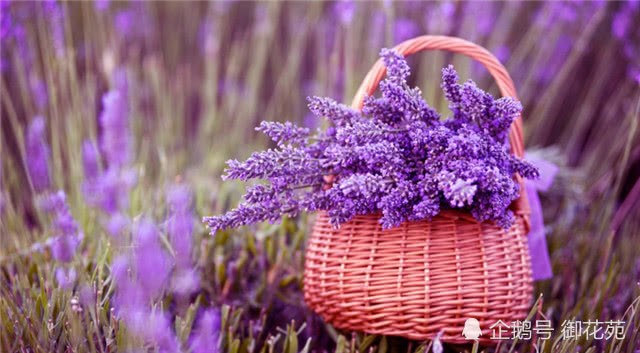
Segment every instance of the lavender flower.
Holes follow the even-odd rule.
[[[417,36],[420,31],[418,25],[412,20],[408,18],[400,18],[395,21],[394,26],[394,42],[401,42],[414,37]]]
[[[39,206],[43,211],[53,215],[53,228],[56,234],[49,242],[51,253],[54,259],[61,262],[68,262],[72,261],[78,246],[83,236],[79,228],[72,215],[66,202],[66,194],[62,191],[58,191],[57,193],[44,196],[39,200]]]
[[[137,180],[135,171],[128,169],[122,169],[113,167],[108,169],[96,179],[87,179],[83,185],[83,193],[88,203],[91,205],[100,207],[103,211],[110,215],[113,215],[127,208],[130,189],[134,186]]]
[[[430,219],[444,209],[460,209],[470,212],[478,221],[493,221],[504,228],[510,228],[515,218],[509,207],[521,192],[512,175],[516,172],[526,178],[537,178],[538,171],[533,166],[511,155],[507,149],[506,139],[509,128],[522,109],[521,104],[511,98],[496,99],[480,89],[471,81],[459,85],[457,74],[451,65],[442,70],[442,87],[454,116],[443,121],[438,113],[425,102],[419,89],[408,87],[409,68],[403,57],[392,50],[383,50],[381,54],[387,70],[387,77],[380,83],[381,97],[365,97],[363,112],[356,111],[331,99],[314,97],[309,99],[309,108],[314,115],[328,118],[332,126],[309,137],[308,131],[285,123],[263,123],[258,129],[273,138],[279,148],[255,153],[245,162],[229,161],[224,177],[248,181],[254,179],[268,181],[250,186],[239,207],[221,216],[204,218],[214,233],[218,229],[238,226],[267,220],[273,222],[284,215],[294,216],[303,211],[326,210],[336,227],[357,215],[381,212],[380,222],[384,228],[395,227],[406,221]]]
[[[26,136],[26,162],[28,171],[32,186],[36,192],[42,192],[50,187],[49,162],[49,148],[45,140],[45,122],[43,116],[37,116],[30,124]]]
[[[298,143],[303,143],[309,134],[309,129],[297,126],[290,122],[281,123],[277,122],[271,122],[263,121],[256,129],[256,131],[260,131],[268,136],[280,146],[286,142],[300,144]]]
[[[153,222],[147,218],[139,221],[135,230],[135,242],[134,261],[137,274],[137,280],[143,293],[143,297],[149,300],[157,297],[166,286],[171,268],[170,261],[168,256],[161,246],[159,237],[160,235],[159,231]]]
[[[121,167],[127,164],[130,160],[130,149],[131,147],[128,116],[129,115],[127,98],[122,91],[113,90],[106,93],[103,97],[103,110],[99,119],[102,132],[101,141],[101,149],[104,154],[105,160],[109,168],[116,167]]]
[[[107,231],[110,235],[116,239],[121,239],[124,234],[130,225],[130,219],[122,214],[117,212],[111,215],[108,220],[106,226]]]
[[[64,289],[68,289],[72,288],[77,278],[77,274],[75,269],[71,268],[67,269],[60,267],[55,270],[55,277],[58,284],[60,288]]]
[[[334,15],[339,18],[341,23],[346,26],[351,24],[355,11],[356,7],[356,3],[352,0],[341,0],[334,3],[333,9]]]
[[[217,353],[219,350],[219,340],[221,328],[220,327],[220,312],[215,309],[209,309],[204,312],[200,318],[195,331],[190,340],[190,348],[192,353]]]
[[[83,166],[85,178],[91,180],[95,180],[99,176],[100,172],[99,158],[99,154],[97,149],[93,142],[89,140],[84,140],[82,147],[82,152]]]
[[[193,227],[193,216],[191,212],[191,197],[189,188],[185,185],[172,185],[167,192],[167,200],[170,210],[169,217],[167,220],[167,231],[170,242],[175,253],[176,266],[181,269],[188,269],[191,265],[192,239]]]

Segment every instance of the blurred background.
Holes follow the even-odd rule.
[[[310,219],[285,219],[281,224],[247,227],[210,236],[198,220],[204,215],[218,214],[236,205],[245,186],[219,180],[226,160],[245,157],[270,143],[253,129],[261,120],[292,121],[311,128],[324,126],[307,111],[305,96],[328,96],[349,104],[360,82],[383,49],[420,34],[452,35],[473,41],[492,51],[511,72],[524,107],[525,141],[528,154],[559,166],[554,185],[541,196],[554,274],[553,279],[536,283],[536,292],[544,295],[534,313],[552,320],[557,329],[566,318],[613,320],[626,318],[628,334],[623,342],[580,340],[546,343],[540,351],[600,351],[637,352],[640,291],[640,150],[638,129],[640,96],[640,2],[481,2],[346,1],[334,2],[213,2],[165,1],[25,2],[3,0],[1,4],[0,241],[0,342],[7,351],[107,351],[143,348],[162,351],[162,342],[137,333],[135,324],[121,324],[110,303],[118,291],[113,261],[136,251],[131,244],[142,218],[156,223],[161,252],[175,257],[177,247],[166,219],[174,218],[171,188],[177,185],[187,190],[189,267],[197,280],[185,296],[163,288],[150,307],[163,311],[163,322],[185,352],[209,319],[221,352],[368,351],[437,350],[433,343],[410,342],[400,339],[336,332],[305,307],[301,292],[304,241]],[[498,96],[497,87],[484,68],[466,58],[437,51],[411,56],[412,83],[420,87],[429,103],[441,112],[448,112],[439,88],[441,67],[452,63],[461,75]],[[58,259],[55,250],[56,222],[41,201],[61,189],[79,235],[74,257],[68,261]],[[535,351],[533,342],[513,343],[519,351]],[[445,346],[445,350],[462,351],[470,348]],[[124,225],[113,232],[118,216]],[[122,240],[112,233],[127,233]]]

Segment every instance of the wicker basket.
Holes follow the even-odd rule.
[[[480,223],[467,213],[455,211],[443,211],[431,221],[407,222],[398,227],[383,231],[378,221],[379,215],[358,216],[338,229],[332,227],[325,212],[318,214],[313,231],[307,245],[304,279],[304,299],[310,307],[337,328],[377,334],[400,336],[417,340],[432,339],[442,330],[441,340],[452,343],[466,342],[462,334],[466,319],[473,318],[479,320],[482,331],[480,342],[485,345],[492,345],[490,326],[501,320],[507,323],[525,318],[531,304],[532,295],[531,268],[527,240],[529,207],[524,193],[511,205],[516,215],[516,223],[507,232],[490,222]],[[484,64],[496,80],[503,96],[517,97],[513,83],[505,69],[493,55],[483,48],[462,39],[442,36],[422,36],[404,42],[395,48],[406,56],[422,50],[445,50],[466,55]],[[367,75],[354,98],[353,107],[361,110],[364,96],[373,94],[385,73],[383,63],[379,60]],[[520,116],[512,125],[509,136],[512,153],[519,157],[523,156],[522,124]],[[522,178],[516,176],[518,182],[522,184]]]

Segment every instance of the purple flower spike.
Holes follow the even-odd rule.
[[[79,243],[78,239],[72,236],[62,235],[52,238],[51,245],[51,252],[54,259],[61,262],[68,262],[72,261]]]
[[[31,182],[35,191],[42,192],[50,187],[50,178],[48,165],[50,152],[45,140],[45,121],[42,116],[38,116],[30,123],[26,136],[26,156],[27,168]]]
[[[191,193],[189,188],[185,185],[174,185],[168,189],[167,198],[170,210],[170,215],[167,221],[167,231],[171,245],[175,253],[175,257],[178,268],[186,269],[191,266],[192,237],[193,229],[193,216],[190,210],[191,206]]]
[[[179,295],[183,296],[187,296],[193,293],[198,290],[200,281],[197,271],[189,269],[180,269],[175,273],[173,277],[171,286],[173,292]]]
[[[84,140],[82,147],[82,153],[84,174],[86,179],[93,180],[98,177],[100,172],[99,157],[98,151],[96,147],[93,142],[89,140]]]
[[[148,342],[151,342],[157,346],[159,352],[164,353],[180,352],[179,343],[171,327],[171,322],[165,314],[161,312],[153,312],[148,316],[148,320],[145,324],[146,329],[145,335]]]
[[[53,228],[58,235],[50,240],[50,247],[53,258],[61,262],[68,262],[72,261],[79,243],[83,236],[79,229],[78,225],[74,219],[66,202],[66,194],[62,191],[58,191],[57,193],[45,196],[39,200],[39,205],[40,209],[53,215]]]
[[[122,91],[113,90],[106,93],[102,98],[103,106],[103,110],[99,119],[102,132],[101,141],[101,149],[104,154],[106,162],[109,168],[114,167],[121,167],[127,164],[130,160],[130,156],[131,140],[129,128],[129,111],[127,98]]]
[[[305,139],[309,136],[309,129],[296,126],[296,125],[290,122],[281,123],[279,122],[271,122],[263,121],[256,130],[264,133],[280,146],[288,143],[295,144],[303,143]]]
[[[343,25],[350,25],[352,21],[355,11],[356,7],[356,3],[352,0],[340,0],[335,3],[333,9],[334,15],[338,17]]]
[[[170,261],[168,256],[161,246],[159,240],[160,232],[152,221],[148,219],[142,219],[137,225],[135,236],[136,247],[134,255],[138,281],[143,291],[145,298],[152,299],[156,297],[166,286],[170,270]]]
[[[88,180],[83,185],[83,193],[88,203],[95,206],[98,206],[105,212],[112,215],[128,207],[129,190],[136,184],[136,176],[133,170],[125,170],[117,168],[109,168],[95,180]]]
[[[77,274],[74,268],[65,269],[60,267],[56,269],[55,274],[56,280],[60,288],[65,289],[69,289],[73,287],[77,278]]]
[[[120,213],[114,213],[109,219],[107,223],[106,228],[109,234],[116,239],[120,239],[125,234],[127,230],[130,225],[130,219],[122,214]]]
[[[198,323],[197,328],[192,336],[190,344],[191,352],[196,353],[215,353],[219,352],[219,343],[218,343],[220,335],[220,312],[215,309],[209,309],[203,313]]]

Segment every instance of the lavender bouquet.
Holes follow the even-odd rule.
[[[526,178],[536,178],[539,172],[530,164],[511,155],[508,150],[507,136],[510,125],[522,110],[521,103],[509,97],[495,99],[470,80],[462,84],[458,84],[458,76],[452,65],[443,69],[441,85],[453,116],[445,120],[425,102],[419,88],[411,88],[407,83],[410,70],[404,58],[395,51],[383,49],[381,55],[387,69],[386,78],[380,83],[381,97],[366,97],[362,111],[356,111],[329,98],[309,97],[309,108],[315,116],[328,118],[331,126],[312,135],[308,129],[290,123],[262,122],[257,130],[266,134],[277,144],[277,148],[254,153],[245,161],[230,160],[223,179],[256,180],[248,189],[240,205],[224,215],[204,218],[214,234],[216,230],[241,226],[267,220],[274,222],[285,216],[293,217],[304,211],[327,211],[335,228],[357,215],[379,213],[381,226],[386,229],[398,226],[403,222],[430,219],[446,208],[469,211],[477,221],[493,221],[503,228],[510,228],[515,218],[509,206],[519,195],[519,186],[514,180],[514,172]]]

